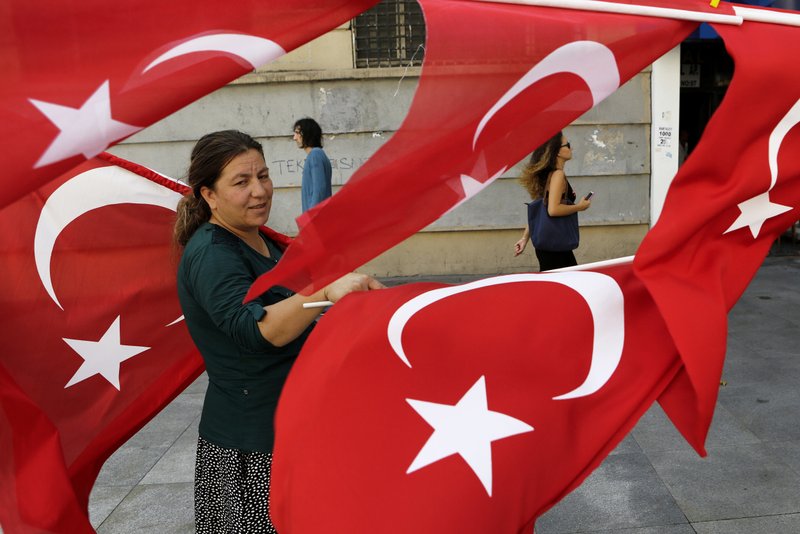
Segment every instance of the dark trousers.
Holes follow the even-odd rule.
[[[577,265],[576,259],[572,251],[551,251],[535,249],[535,253],[540,265],[540,271],[544,271]]]

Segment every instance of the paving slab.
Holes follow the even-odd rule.
[[[675,525],[660,525],[655,527],[633,528],[606,530],[596,530],[588,531],[592,534],[697,534],[690,524],[686,523]]]
[[[728,348],[722,377],[726,383],[725,387],[735,387],[745,385],[756,385],[760,387],[768,388],[773,384],[784,384],[790,387],[800,381],[800,357],[789,343],[795,343],[797,339],[784,339],[784,345],[779,349],[754,348],[749,344],[739,341],[730,341]],[[727,393],[723,387],[720,393]]]
[[[89,507],[89,515],[92,526],[96,529],[105,521],[128,494],[132,491],[135,486],[127,486],[111,485],[101,486],[95,485],[90,496]]]
[[[660,406],[656,402],[642,417],[632,433],[642,450],[655,452],[676,451],[696,454],[693,449],[679,433]],[[706,443],[706,448],[710,455],[716,450],[736,444],[756,443],[760,442],[759,438],[751,432],[722,405],[718,404],[716,408]]]
[[[642,449],[633,435],[629,433],[617,446],[610,454],[642,453]]]
[[[137,433],[124,444],[106,461],[97,478],[95,486],[131,486],[140,482],[153,467],[158,462],[193,421],[197,419],[202,403],[202,395],[185,393],[180,395]]]
[[[730,385],[720,392],[719,403],[729,411],[751,432],[763,441],[779,441],[800,440],[800,380],[792,380],[777,374],[771,381],[756,384]]]
[[[97,529],[97,534],[194,534],[193,483],[181,483],[179,484],[162,484],[140,485],[133,489]]]
[[[691,452],[646,452],[653,466],[688,519],[692,522],[781,514],[800,513],[800,477],[767,447],[763,444],[742,444],[718,449],[704,459]]]
[[[537,534],[563,534],[638,527],[653,527],[686,523],[686,518],[644,454],[612,454],[575,490],[537,521],[536,530]]]
[[[767,447],[775,457],[784,463],[797,474],[800,475],[800,441],[789,441],[787,442],[776,442],[767,444]]]
[[[697,534],[796,534],[800,533],[800,514],[792,514],[788,515],[737,519],[722,521],[697,523],[693,525]]]
[[[159,484],[185,482],[193,482],[198,437],[199,415],[195,420],[184,432],[181,436],[168,450],[152,468],[142,480],[140,484]]]

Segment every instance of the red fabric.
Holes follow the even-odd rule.
[[[7,333],[0,369],[0,444],[0,521],[6,534],[49,532],[79,533],[93,531],[87,519],[88,496],[99,469],[110,454],[200,374],[203,365],[182,322],[170,324],[182,316],[175,289],[176,251],[171,242],[174,208],[180,195],[141,176],[95,159],[0,210],[0,224],[13,230],[0,234],[4,269],[0,284],[0,322]],[[145,349],[118,364],[118,382],[115,386],[113,372],[74,377],[88,362],[70,343],[100,341],[118,320],[118,344]],[[118,349],[108,346],[99,353],[105,361]]]
[[[800,49],[800,33],[797,28],[746,21],[741,27],[715,25],[735,63],[735,73],[727,94],[704,131],[703,137],[673,181],[658,222],[645,238],[636,255],[635,269],[653,295],[668,325],[686,368],[660,402],[686,438],[701,453],[716,401],[725,352],[727,314],[753,277],[776,237],[798,218],[800,202],[800,128],[794,126],[800,119],[800,69],[794,67],[794,51]],[[775,215],[767,218],[759,228],[734,224],[742,213],[738,204],[768,192]],[[775,184],[770,190],[772,179],[769,158],[771,134],[776,155]],[[783,121],[785,127],[782,135],[777,125]],[[793,115],[787,115],[794,106]]]
[[[88,496],[99,470],[110,454],[151,418],[201,373],[204,366],[182,321],[172,324],[181,314],[174,282],[180,252],[172,245],[173,211],[181,194],[189,193],[188,187],[134,163],[105,153],[0,211],[0,224],[15,231],[0,234],[0,250],[4,251],[4,275],[0,280],[0,322],[9,334],[0,364],[0,507],[0,523],[6,534],[53,532],[74,533],[93,532],[87,518]],[[68,386],[85,361],[67,340],[99,341],[119,316],[119,343],[147,349],[119,363],[119,389],[100,372]],[[284,247],[290,238],[265,227],[261,230]],[[58,214],[74,208],[70,217]],[[94,175],[94,182],[81,181]]]
[[[697,24],[671,20],[514,5],[448,0],[422,0],[427,30],[426,52],[420,82],[411,108],[399,131],[323,206],[316,207],[303,217],[300,231],[277,268],[256,281],[247,297],[253,298],[276,283],[306,292],[318,289],[344,273],[354,269],[419,230],[465,199],[462,175],[474,192],[511,166],[595,104],[585,79],[573,73],[555,72],[523,91],[508,93],[535,65],[551,65],[554,71],[564,70],[569,61],[598,88],[597,78],[607,81],[618,68],[620,85],[686,37]],[[573,41],[594,41],[570,57],[565,52],[575,48]],[[506,93],[513,97],[498,111],[490,112]],[[609,48],[615,59],[608,61],[597,49]],[[558,49],[557,55],[541,61]],[[697,6],[704,2],[685,2]]]
[[[681,363],[656,307],[628,264],[596,272],[514,275],[528,280],[474,289],[440,299],[410,315],[400,337],[408,367],[389,344],[389,320],[401,306],[426,292],[448,287],[441,284],[411,284],[375,292],[350,295],[335,305],[320,321],[289,376],[278,407],[270,510],[278,531],[296,534],[324,532],[439,533],[531,532],[533,521],[583,480],[623,438],[676,373]],[[480,377],[484,377],[488,409],[520,420],[534,429],[491,443],[491,482],[488,490],[461,455],[451,455],[410,473],[406,472],[433,432],[432,427],[413,409],[407,399],[454,405]],[[594,351],[595,364],[600,362],[621,335],[621,358],[609,380],[593,394],[565,400],[554,399],[580,386],[588,374],[593,360],[593,340],[603,347]],[[567,284],[565,276],[593,276],[582,289]],[[467,426],[473,429],[486,427],[476,416],[467,416]],[[614,306],[613,288],[618,287],[619,308]]]
[[[378,0],[310,0],[296,3],[279,0],[242,0],[234,8],[214,0],[138,0],[115,4],[112,10],[105,1],[55,2],[46,6],[22,0],[8,0],[3,7],[3,29],[0,49],[3,83],[0,87],[0,136],[5,142],[0,162],[5,174],[0,200],[1,208],[139,129],[153,123],[253,69],[253,61],[263,64],[270,59],[266,38],[288,51],[335,27],[375,4]],[[121,126],[97,125],[86,112],[78,116],[66,108],[81,109],[90,100]],[[192,43],[210,51],[184,52],[147,70],[147,66],[163,53]],[[67,117],[66,124],[79,127],[70,136],[61,136],[64,130],[53,122],[43,110]],[[208,38],[228,34],[241,38],[212,45]],[[59,143],[58,154],[45,157],[57,139],[72,141]]]

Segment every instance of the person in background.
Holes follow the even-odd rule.
[[[565,163],[572,158],[571,144],[560,130],[556,135],[534,151],[519,180],[529,193],[532,200],[543,198],[547,206],[547,212],[550,217],[567,216],[590,207],[591,201],[584,197],[575,204],[576,196],[564,172]],[[553,251],[534,249],[542,271],[578,265],[573,251]],[[530,237],[530,229],[526,226],[522,238],[514,244],[515,257],[523,252]]]
[[[688,132],[682,129],[679,133],[678,163],[679,167],[683,164],[688,156],[689,151],[688,148]]]
[[[273,419],[279,396],[291,368],[322,308],[303,309],[304,302],[329,300],[335,302],[351,292],[378,289],[384,286],[369,276],[351,273],[307,297],[276,286],[249,303],[243,304],[244,296],[257,277],[273,268],[283,253],[279,245],[259,229],[269,220],[272,203],[273,187],[261,145],[248,135],[234,130],[211,133],[200,139],[192,151],[187,183],[193,190],[178,202],[174,239],[182,251],[177,276],[178,295],[188,330],[205,363],[209,380],[200,420],[195,473],[195,510],[197,534],[263,534],[275,532],[268,513],[268,504],[274,433]]]
[[[332,170],[330,161],[322,148],[322,131],[319,125],[314,119],[304,118],[297,121],[294,125],[294,132],[293,139],[299,148],[303,149],[307,155],[303,169],[301,188],[302,213],[331,196],[332,192]]]

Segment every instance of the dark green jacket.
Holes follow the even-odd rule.
[[[269,248],[272,258],[263,257],[233,234],[219,226],[207,223],[197,230],[185,247],[178,270],[178,293],[187,326],[193,340],[204,359],[209,379],[199,430],[202,438],[221,447],[250,451],[272,452],[274,437],[274,415],[280,393],[290,369],[313,325],[294,341],[283,347],[275,347],[261,336],[257,323],[266,313],[263,307],[291,296],[289,290],[275,286],[255,301],[243,306],[242,301],[251,284],[260,275],[274,267],[281,253],[275,244],[263,236]]]

